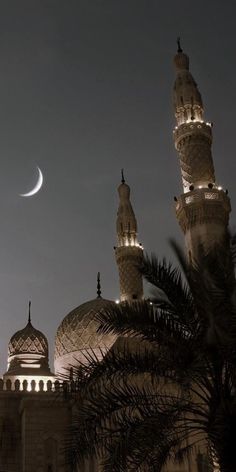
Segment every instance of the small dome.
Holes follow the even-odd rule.
[[[57,331],[55,343],[55,369],[56,373],[62,373],[66,369],[80,360],[84,361],[85,359],[84,354],[90,350],[99,354],[101,351],[109,349],[113,344],[116,338],[116,337],[112,335],[102,334],[97,332],[99,325],[95,318],[98,313],[104,310],[111,308],[115,305],[114,302],[99,297],[81,305],[73,310],[64,318]]]
[[[29,320],[27,324],[24,329],[18,331],[11,337],[8,348],[8,355],[9,357],[21,354],[36,354],[48,357],[48,343],[46,338],[44,334],[38,330],[33,327],[30,320]]]
[[[28,323],[23,329],[16,332],[11,338],[8,347],[8,366],[7,371],[4,375],[4,379],[11,378],[28,378],[30,377],[36,379],[45,377],[50,378],[54,377],[49,368],[48,355],[48,344],[46,336],[40,331],[36,329],[32,326],[30,312],[31,302],[29,302],[29,312]]]

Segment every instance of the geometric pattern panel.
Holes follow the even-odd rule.
[[[193,183],[202,182],[207,182],[214,183],[215,179],[213,162],[210,145],[209,141],[200,135],[193,136],[183,139],[179,147],[180,159],[181,168],[184,180],[187,182],[188,186]]]
[[[114,336],[100,333],[97,332],[98,327],[98,323],[95,319],[96,314],[110,307],[114,306],[114,302],[100,298],[93,299],[95,300],[84,303],[72,311],[64,318],[57,331],[55,343],[55,359],[65,354],[79,350],[83,350],[110,347],[114,341]]]
[[[31,323],[28,323],[25,328],[15,333],[10,340],[8,347],[8,356],[25,353],[42,354],[48,357],[48,343],[46,338],[43,333],[33,327]]]
[[[142,277],[141,273],[138,268],[138,262],[135,266],[135,261],[126,261],[124,257],[123,262],[120,258],[119,267],[120,288],[121,296],[121,300],[126,300],[141,299],[143,294],[143,286]]]

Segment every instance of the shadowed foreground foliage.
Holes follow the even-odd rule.
[[[77,413],[69,441],[70,458],[73,464],[79,464],[86,458],[94,456],[103,463],[103,470],[115,472],[136,471],[160,471],[169,459],[180,463],[202,443],[217,458],[222,472],[236,472],[236,400],[235,396],[236,378],[236,288],[232,256],[220,246],[206,256],[200,255],[197,263],[187,264],[179,249],[175,248],[181,267],[181,271],[165,261],[160,261],[154,256],[145,258],[142,271],[145,278],[155,290],[152,304],[148,301],[121,304],[108,311],[99,314],[100,332],[119,335],[114,347],[100,361],[94,356],[88,355],[86,365],[79,367],[75,375],[76,379],[74,396]]]

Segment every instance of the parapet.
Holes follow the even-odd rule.
[[[0,394],[3,393],[15,392],[16,393],[20,392],[40,394],[41,393],[56,393],[68,391],[72,391],[72,382],[63,381],[46,379],[28,379],[16,378],[13,380],[9,378],[7,379],[0,379]]]

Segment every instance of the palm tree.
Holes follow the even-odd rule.
[[[142,273],[155,290],[152,300],[120,304],[113,309],[99,314],[100,332],[119,335],[114,347],[100,360],[88,354],[87,363],[78,369],[74,396],[78,409],[70,441],[70,449],[74,464],[92,456],[103,462],[102,470],[106,472],[143,471],[161,471],[169,460],[181,462],[196,449],[202,447],[217,459],[221,472],[236,472],[236,303],[236,287],[232,257],[224,247],[216,247],[206,255],[201,250],[197,262],[187,263],[177,246],[173,243],[182,269],[175,268],[165,260],[159,261],[155,256],[145,257]]]

